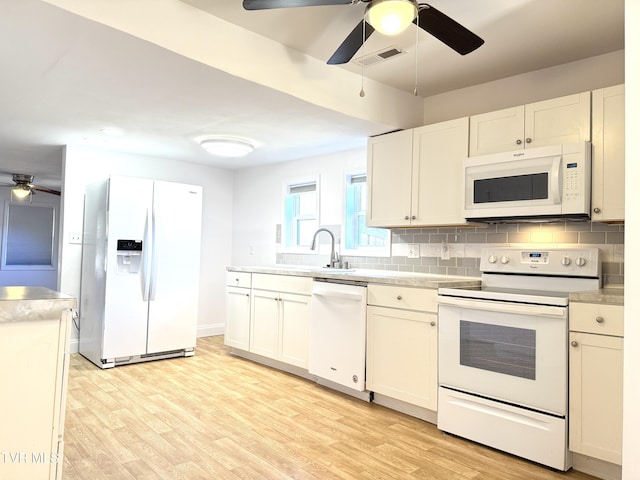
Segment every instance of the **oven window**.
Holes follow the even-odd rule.
[[[474,204],[490,203],[495,202],[548,199],[548,173],[533,174],[474,180]]]
[[[536,357],[536,331],[534,330],[479,323],[460,320],[460,361],[461,365],[482,369],[503,374],[535,380],[536,371],[535,367]]]

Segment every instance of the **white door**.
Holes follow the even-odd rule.
[[[136,269],[135,258],[118,255],[117,245],[119,240],[143,240],[143,256],[150,254],[151,245],[146,234],[152,205],[153,181],[128,177],[111,177],[109,181],[108,208],[107,264],[105,294],[104,324],[102,358],[109,359],[139,355],[146,353],[148,303],[144,297],[146,270],[142,261]]]
[[[284,293],[280,295],[281,297],[281,306],[279,359],[284,362],[306,369],[308,360],[309,328],[311,297],[307,295],[288,294]]]
[[[367,180],[368,192],[367,225],[385,227],[411,225],[411,172],[413,144],[412,140],[413,130],[404,130],[368,139],[368,150]]]
[[[250,314],[250,295],[251,289],[247,288],[233,287],[227,287],[226,302],[226,321],[224,339],[225,346],[226,345],[248,351],[249,350]]]
[[[274,359],[278,358],[279,328],[280,320],[281,302],[279,293],[254,289],[251,294],[252,301],[251,308],[250,341],[250,352]]]
[[[524,148],[524,141],[523,137],[524,129],[524,105],[511,108],[470,116],[469,156],[485,155],[491,153],[505,152]]]
[[[540,147],[550,145],[582,142],[591,140],[591,92],[584,92],[579,94],[571,95],[525,105],[525,140],[526,148]]]
[[[478,300],[460,300],[465,306],[439,304],[439,385],[559,415],[566,415],[567,381],[567,308]]]
[[[469,123],[468,117],[414,129],[413,139],[414,145],[412,184],[412,213],[417,219],[412,221],[412,225],[457,225],[466,223],[463,212],[462,162],[468,155]]]
[[[153,192],[153,253],[151,263],[151,278],[147,353],[153,353],[195,347],[198,315],[202,207],[202,187],[176,183],[155,181]]]

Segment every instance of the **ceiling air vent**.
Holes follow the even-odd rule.
[[[382,50],[366,55],[354,58],[355,62],[362,65],[367,66],[383,61],[388,60],[395,57],[399,55],[406,54],[407,52],[397,47],[389,47]]]

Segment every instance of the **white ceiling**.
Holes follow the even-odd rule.
[[[3,0],[0,5],[0,172],[35,174],[35,183],[54,188],[60,186],[62,145],[73,144],[151,155],[230,168],[295,159],[352,148],[364,144],[367,136],[389,130],[389,125],[354,118],[228,74],[129,35],[58,8],[40,0]],[[429,3],[485,39],[483,47],[462,57],[423,31],[413,28],[393,40],[374,33],[357,56],[396,45],[408,53],[365,68],[364,77],[413,93],[416,75],[416,36],[418,41],[418,95],[423,97],[621,49],[623,45],[623,0],[433,0]],[[325,61],[362,17],[363,4],[247,12],[242,9],[241,0],[182,0],[186,4],[257,33],[296,50]],[[244,160],[216,159],[202,150],[194,140],[201,136],[219,133],[252,137],[260,147]],[[125,134],[120,137],[108,137],[99,132],[103,127],[119,127]],[[329,69],[341,68],[360,74],[361,67],[353,62],[344,66],[325,66]],[[176,25],[175,29],[189,30],[189,25]]]

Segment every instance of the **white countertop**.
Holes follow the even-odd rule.
[[[275,265],[271,266],[233,266],[227,267],[228,271],[300,276],[343,280],[360,281],[370,283],[398,285],[428,288],[453,287],[467,287],[478,286],[481,282],[480,278],[444,275],[426,274],[385,270],[359,269],[344,270],[321,267],[294,265]]]
[[[8,287],[0,287],[0,323],[9,322],[17,322],[59,319],[61,314],[64,310],[76,307],[76,299],[68,295],[42,287],[6,286]]]
[[[624,288],[620,287],[605,287],[603,288],[591,291],[575,292],[570,294],[570,302],[597,303],[602,303],[618,305],[624,305]]]

